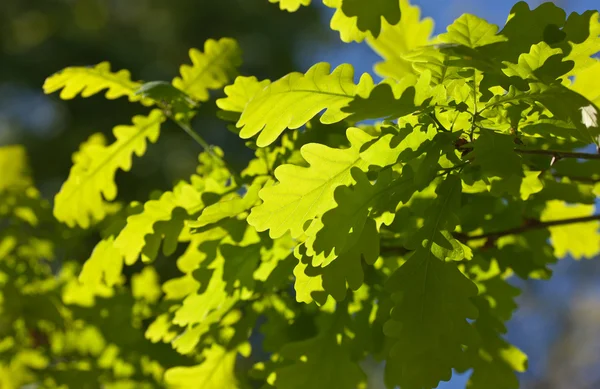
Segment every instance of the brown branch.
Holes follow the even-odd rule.
[[[590,216],[556,220],[543,222],[535,220],[530,221],[522,226],[500,231],[469,236],[465,234],[454,234],[457,239],[463,241],[476,240],[489,238],[496,239],[505,236],[518,234],[533,230],[570,224],[581,223],[600,220],[600,215],[594,215]]]
[[[454,237],[463,243],[468,241],[486,239],[493,241],[504,236],[513,235],[522,233],[534,230],[571,224],[581,223],[593,221],[600,221],[600,214],[588,216],[542,222],[538,220],[529,220],[522,226],[500,231],[469,236],[461,233],[453,233]],[[381,255],[389,254],[404,255],[413,251],[403,247],[391,246],[381,246],[380,251]]]
[[[552,174],[553,177],[558,178],[567,178],[572,181],[576,181],[586,183],[593,184],[598,183],[600,182],[600,178],[596,178],[579,176],[573,176],[558,174]]]
[[[545,155],[550,156],[557,158],[568,158],[591,159],[600,159],[600,154],[595,154],[576,152],[572,152],[553,150],[541,150],[519,149],[515,149],[515,151],[521,154]]]
[[[553,157],[556,159],[569,158],[573,158],[593,160],[600,160],[600,153],[596,154],[577,152],[573,152],[554,150],[530,149],[523,149],[515,148],[514,151],[521,154],[544,155]],[[464,150],[472,150],[472,146],[469,145],[459,146],[459,149]]]

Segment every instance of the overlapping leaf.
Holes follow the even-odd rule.
[[[204,358],[200,364],[193,366],[189,366],[173,367],[165,372],[165,382],[173,388],[188,389],[221,389],[225,388],[232,389],[236,389],[240,387],[234,371],[236,360],[237,350],[228,350],[216,344],[202,354]]]
[[[576,259],[588,258],[592,258],[600,253],[600,221],[591,221],[584,223],[579,223],[571,225],[551,227],[550,230],[552,242],[556,256],[560,258],[570,254]],[[593,205],[569,205],[561,201],[554,200],[548,202],[541,218],[542,221],[547,221],[590,216],[594,215],[595,210]]]
[[[386,286],[394,295],[395,306],[384,329],[387,336],[396,339],[386,366],[386,382],[390,385],[398,385],[410,388],[435,388],[441,380],[450,380],[451,370],[465,361],[462,346],[473,341],[473,331],[467,320],[477,317],[477,311],[469,299],[477,294],[476,286],[463,275],[453,263],[445,260],[460,260],[466,256],[464,249],[448,234],[456,223],[454,213],[460,203],[460,180],[455,176],[449,176],[438,188],[436,201],[425,216],[425,223],[412,239],[411,244],[415,251],[408,259],[386,282]]]
[[[345,64],[338,67],[330,74],[330,65],[326,63],[319,63],[310,68],[306,74],[292,73],[278,80],[267,86],[254,96],[245,107],[237,124],[240,129],[240,136],[245,139],[250,138],[258,134],[257,145],[263,147],[268,145],[275,141],[286,128],[293,129],[300,128],[320,112],[325,110],[324,114],[320,117],[320,121],[325,124],[338,122],[348,117],[349,113],[342,112],[342,108],[357,95],[364,95],[372,89],[374,80],[367,74],[363,75],[358,84],[354,85],[353,78],[354,72],[352,66]]]
[[[345,15],[352,18],[356,16],[356,26],[361,31],[369,31],[375,38],[380,35],[382,18],[386,20],[391,26],[397,24],[401,18],[401,11],[398,0],[372,0],[367,3],[361,0],[342,0],[341,8]]]
[[[258,93],[270,84],[270,80],[264,80],[260,81],[255,77],[251,77],[237,76],[233,84],[225,87],[224,90],[226,97],[217,100],[216,103],[219,108],[224,111],[224,118],[237,121],[249,101]]]
[[[527,364],[527,358],[523,352],[503,339],[501,335],[507,332],[503,322],[509,320],[516,305],[513,298],[519,294],[518,289],[510,285],[500,277],[496,276],[480,283],[480,294],[475,300],[480,315],[473,325],[479,334],[479,345],[469,350],[469,364],[474,369],[468,384],[469,388],[482,389],[486,388],[501,389],[515,389],[519,387],[519,380],[515,373],[525,371]]]
[[[447,32],[439,36],[440,41],[445,43],[462,45],[471,48],[475,48],[499,42],[506,41],[505,37],[497,35],[498,27],[489,23],[485,20],[474,15],[468,14],[464,14],[456,20],[447,28]]]
[[[400,22],[392,25],[384,21],[382,23],[381,33],[376,38],[368,37],[366,42],[385,60],[375,65],[375,71],[383,76],[390,77],[400,80],[410,74],[416,74],[411,61],[406,58],[407,54],[419,47],[427,45],[433,31],[433,22],[430,18],[420,19],[420,11],[418,7],[410,5],[409,0],[400,0],[400,8],[402,13]]]
[[[275,176],[280,183],[263,189],[258,193],[264,204],[253,208],[247,222],[259,231],[269,230],[270,237],[275,238],[283,236],[289,230],[294,238],[300,236],[304,231],[305,223],[335,206],[334,191],[338,186],[347,185],[353,182],[351,168],[367,169],[367,165],[360,157],[360,147],[373,138],[358,128],[348,128],[347,135],[352,147],[345,149],[334,149],[318,144],[309,144],[302,147],[301,154],[310,166],[306,167],[291,165],[285,165],[278,167],[275,171]]]
[[[328,389],[334,387],[341,389],[354,389],[365,380],[365,376],[358,364],[350,360],[347,348],[337,340],[335,333],[327,331],[314,338],[303,341],[287,344],[280,353],[285,359],[296,360],[293,364],[277,369],[277,377],[273,386],[278,389],[300,389],[309,387],[317,389]]]
[[[307,250],[307,255],[312,256],[312,266],[327,266],[339,256],[350,251],[361,254],[353,246],[358,243],[373,208],[380,212],[387,211],[394,212],[397,204],[402,201],[406,202],[415,190],[412,171],[408,167],[401,177],[395,176],[390,168],[379,175],[375,184],[372,186],[363,172],[356,168],[352,171],[356,184],[351,188],[341,187],[336,190],[335,195],[336,207],[324,213],[320,221],[313,222],[307,232],[308,238],[306,242]]]

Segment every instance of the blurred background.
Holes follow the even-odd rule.
[[[64,102],[55,95],[45,96],[41,90],[45,77],[70,65],[92,65],[105,60],[110,61],[114,70],[129,69],[137,80],[170,80],[177,74],[179,65],[188,61],[188,48],[195,47],[202,49],[205,39],[229,36],[238,40],[244,52],[244,63],[240,73],[274,80],[294,70],[305,71],[315,62],[326,61],[335,66],[342,63],[353,63],[358,73],[370,72],[378,57],[364,44],[343,44],[336,33],[327,28],[332,11],[317,3],[290,15],[266,0],[182,0],[165,2],[161,0],[0,0],[0,145],[23,144],[27,148],[36,183],[46,197],[51,199],[67,176],[71,163],[71,156],[81,142],[95,132],[109,134],[115,125],[128,123],[133,113],[144,113],[144,108],[129,103],[125,100],[107,101],[101,96]],[[576,261],[566,258],[556,264],[552,281],[513,282],[523,289],[519,309],[509,324],[508,339],[530,355],[530,370],[522,376],[523,389],[600,389],[600,261]],[[157,144],[141,159],[137,159],[131,174],[117,176],[121,200],[146,199],[150,190],[170,188],[174,181],[187,178],[194,170],[200,150],[182,131],[168,127]],[[499,25],[503,24],[513,4],[513,0],[411,0],[421,7],[422,15],[435,19],[437,34],[464,12],[474,13]],[[252,154],[235,135],[227,131],[225,123],[216,119],[214,100],[202,106],[194,127],[209,141],[222,147],[236,166],[243,166]],[[569,12],[600,8],[600,0],[557,0],[556,3]],[[451,382],[439,386],[444,389],[464,388],[467,377],[457,376]],[[375,377],[370,388],[384,388]],[[534,7],[540,1],[527,1]]]

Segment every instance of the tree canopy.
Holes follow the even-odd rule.
[[[25,146],[15,145],[0,147],[0,388],[18,388],[30,383],[49,388],[196,388],[357,389],[365,386],[367,376],[361,365],[368,358],[385,363],[385,383],[389,388],[430,389],[451,378],[454,372],[470,372],[469,389],[518,389],[518,373],[527,370],[527,355],[505,339],[506,323],[511,317],[520,291],[509,279],[549,279],[552,265],[567,255],[579,260],[600,255],[599,217],[593,205],[600,192],[600,129],[597,118],[600,101],[600,24],[598,11],[570,14],[549,2],[532,9],[524,2],[516,3],[502,28],[465,13],[438,36],[432,36],[432,22],[406,0],[323,0],[334,12],[330,25],[344,42],[365,42],[383,58],[374,68],[381,82],[369,74],[355,75],[352,65],[315,64],[308,70],[265,79],[242,68],[244,44],[232,38],[207,39],[203,47],[193,48],[173,81],[138,81],[139,75],[111,64],[108,57],[91,67],[75,64],[46,77],[43,91],[65,100],[104,96],[112,106],[136,106],[130,121],[113,123],[112,133],[94,132],[73,151],[70,173],[52,198],[44,198],[35,184]],[[123,196],[117,176],[128,177],[132,168],[175,130],[187,135],[200,152],[192,176],[179,178],[168,190],[150,192],[132,201]],[[202,128],[207,105],[254,156],[241,170],[238,159],[206,141]],[[287,13],[309,5],[310,0],[269,0]],[[110,120],[109,109],[99,113]]]

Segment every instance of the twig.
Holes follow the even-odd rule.
[[[504,236],[519,234],[533,230],[571,224],[582,223],[593,221],[600,221],[600,215],[593,215],[582,217],[572,218],[557,220],[542,222],[537,220],[531,221],[521,226],[501,231],[468,236],[470,235],[459,233],[454,233],[453,236],[457,239],[463,242],[485,239],[493,241]],[[382,246],[379,252],[383,255],[388,255],[392,254],[399,255],[404,255],[413,251],[403,247],[393,246]]]
[[[465,234],[459,234],[455,233],[454,235],[458,240],[465,241],[484,239],[488,238],[497,239],[504,236],[518,234],[533,230],[570,224],[581,223],[600,220],[600,215],[592,215],[589,216],[565,219],[542,222],[537,220],[518,227],[500,231],[469,236]]]
[[[585,183],[593,184],[598,183],[600,182],[600,178],[596,178],[579,176],[573,176],[557,174],[553,174],[551,175],[555,178],[567,178],[572,181],[577,181]]]
[[[573,158],[593,160],[600,160],[600,154],[596,154],[577,152],[573,152],[553,150],[531,149],[525,149],[515,148],[514,151],[521,154],[542,155],[550,156],[556,159],[569,158]],[[470,145],[460,146],[460,149],[465,150],[473,149]]]
[[[439,129],[444,132],[451,132],[451,131],[445,128],[437,118],[434,112],[433,113],[429,113],[429,115],[432,119],[438,128]]]
[[[522,154],[545,155],[551,156],[557,158],[568,158],[591,159],[600,159],[600,154],[595,154],[576,152],[572,152],[553,150],[538,150],[520,149],[516,148],[515,151]]]

